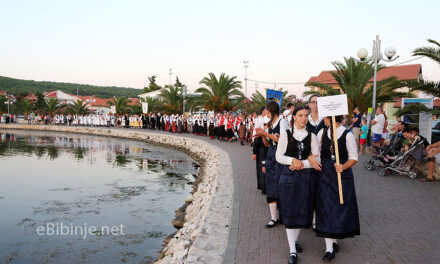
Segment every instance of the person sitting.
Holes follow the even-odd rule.
[[[429,168],[427,177],[421,180],[424,182],[431,182],[435,179],[433,177],[434,173],[435,165],[439,166],[440,162],[440,141],[426,147],[427,156],[428,168]]]

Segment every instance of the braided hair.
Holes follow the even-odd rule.
[[[275,116],[279,116],[280,108],[278,103],[274,101],[271,101],[267,103],[266,108],[269,111],[271,115],[271,120],[267,123],[269,130],[271,130],[272,124]]]
[[[292,136],[294,133],[294,120],[293,116],[294,116],[301,110],[309,110],[309,107],[305,105],[299,105],[301,106],[296,106],[293,111],[292,113],[292,117],[290,123],[291,128],[292,132]],[[307,132],[309,132],[307,128],[307,125],[306,128]]]

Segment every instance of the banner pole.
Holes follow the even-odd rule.
[[[335,155],[336,159],[336,163],[338,164],[340,163],[338,146],[337,135],[337,130],[336,125],[335,116],[332,116],[332,122],[333,136]],[[337,173],[338,184],[339,192],[340,204],[344,204],[342,186],[341,177],[341,173]]]

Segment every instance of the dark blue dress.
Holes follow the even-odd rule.
[[[351,237],[356,235],[360,235],[360,229],[358,208],[352,169],[351,168],[342,172],[341,176],[344,204],[340,205],[337,175],[334,166],[335,161],[332,157],[332,154],[330,149],[331,141],[328,137],[326,131],[322,141],[321,152],[322,171],[318,175],[317,182],[316,221],[316,235],[320,237],[339,239]],[[341,165],[348,160],[348,153],[346,145],[346,135],[350,132],[346,129],[338,140],[338,145]]]
[[[277,162],[276,159],[277,142],[275,142],[269,139],[270,146],[269,147],[266,156],[265,166],[266,168],[265,180],[266,188],[267,202],[269,203],[273,202],[278,201],[279,196],[278,191],[279,178],[282,171],[282,165]],[[269,128],[269,134],[280,134],[280,125],[281,119],[279,119],[278,124],[273,129]]]
[[[286,228],[308,228],[312,226],[313,215],[316,193],[316,170],[312,168],[303,169],[299,171],[295,170],[294,171],[290,170],[288,165],[283,165],[283,170],[279,180],[280,211],[282,215],[282,221]],[[311,152],[311,132],[308,133],[308,136],[301,141],[297,141],[289,130],[287,130],[288,143],[286,151],[284,155],[301,160],[307,160]]]

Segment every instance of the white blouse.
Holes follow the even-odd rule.
[[[291,130],[290,126],[288,126],[287,122],[282,122],[280,129],[280,137],[278,143],[276,154],[276,159],[278,163],[285,165],[291,165],[294,158],[284,155],[287,149],[288,141],[288,136],[286,131],[287,129]],[[294,131],[293,136],[297,141],[301,141],[307,137],[308,133],[306,128],[300,129],[294,125]],[[319,155],[319,144],[318,140],[315,134],[311,132],[311,155]],[[304,169],[308,168],[312,168],[312,167],[307,159],[306,160],[302,160]],[[320,161],[319,156],[315,158]]]
[[[354,160],[358,161],[358,155],[357,148],[354,136],[350,131],[346,136],[346,146],[348,153],[348,159],[350,160]],[[346,129],[345,127],[341,125],[341,126],[337,128],[337,135],[338,139],[340,138]],[[317,137],[319,140],[319,151],[321,148],[322,143],[321,140],[324,129],[322,129],[318,132]],[[331,139],[331,133],[332,132],[329,130],[333,128],[329,128],[327,134],[329,139]]]

